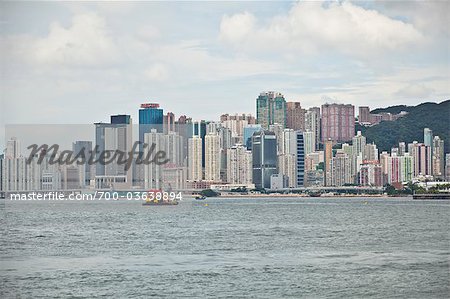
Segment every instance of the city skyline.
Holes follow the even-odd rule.
[[[383,107],[396,104],[412,105],[426,101],[438,102],[448,98],[448,63],[446,38],[450,34],[445,25],[445,13],[450,5],[446,2],[373,3],[369,2],[317,3],[307,2],[179,3],[172,5],[164,3],[23,3],[2,2],[0,16],[2,20],[1,47],[5,72],[1,79],[2,103],[0,122],[0,140],[4,141],[4,124],[13,123],[89,123],[93,120],[103,121],[110,115],[130,111],[143,101],[158,101],[177,115],[188,114],[195,119],[215,119],[222,113],[254,112],[254,93],[266,90],[282,91],[288,101],[300,102],[305,107],[312,107],[327,102],[348,103],[359,106]],[[316,33],[311,26],[313,20],[320,20],[327,29]],[[380,31],[374,31],[361,25],[362,19],[368,19]],[[330,28],[331,21],[336,20],[339,28]],[[262,43],[277,45],[276,47],[261,47]],[[281,30],[275,38],[271,32],[276,29]],[[355,44],[354,36],[362,37]],[[306,10],[312,18],[305,18]],[[429,19],[430,11],[435,17]]]

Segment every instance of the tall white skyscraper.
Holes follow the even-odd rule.
[[[316,147],[315,148],[315,144],[314,133],[310,131],[305,131],[307,132],[303,132],[304,146],[305,155],[307,155],[310,153],[314,152]]]
[[[20,142],[17,138],[13,137],[11,139],[7,141],[6,149],[5,154],[5,158],[8,159],[13,159],[17,158],[21,155],[20,148]]]
[[[144,164],[144,187],[148,189],[161,189],[162,185],[163,165],[158,165],[155,163]],[[163,133],[158,133],[156,129],[151,129],[150,133],[144,133],[144,142],[154,148],[153,153],[157,153],[159,151],[166,151],[165,136]],[[143,149],[145,158],[149,153],[150,147],[148,146]]]
[[[202,138],[196,135],[191,138],[189,138],[188,143],[188,179],[192,181],[202,181]]]
[[[315,143],[316,148],[313,150],[317,150],[321,139],[320,138],[320,108],[318,107],[309,108],[305,115],[305,130],[313,132]]]
[[[445,167],[444,146],[444,141],[438,136],[434,136],[432,147],[432,170],[433,176],[441,178],[445,178]]]
[[[428,128],[424,128],[424,144],[427,146],[432,146],[433,138],[433,132],[432,130]]]
[[[248,151],[245,146],[239,144],[232,147],[227,150],[227,179],[230,184],[244,184],[248,185],[252,183],[252,155],[251,151]]]
[[[216,133],[210,133],[205,136],[205,181],[212,181],[216,182],[220,181],[220,175],[221,155],[220,136]]]

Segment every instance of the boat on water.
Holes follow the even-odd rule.
[[[195,198],[197,200],[204,200],[207,198],[205,196],[201,195],[196,195]]]
[[[141,205],[147,206],[170,205],[178,205],[178,201],[176,200],[159,200],[155,199],[153,200],[147,200]]]

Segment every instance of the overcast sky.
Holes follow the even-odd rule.
[[[221,113],[255,113],[255,99],[260,91],[273,90],[282,92],[288,101],[300,101],[304,107],[318,106],[325,102],[351,103],[355,105],[368,105],[373,108],[399,104],[411,105],[426,101],[439,102],[449,98],[449,33],[450,6],[448,1],[424,2],[403,1],[382,2],[178,2],[110,3],[0,2],[1,95],[0,146],[4,146],[4,125],[14,123],[90,123],[108,120],[109,114],[130,113],[136,123],[139,104],[145,102],[159,102],[166,112],[191,116],[195,119],[217,120]]]

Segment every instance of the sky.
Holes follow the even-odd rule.
[[[325,102],[348,103],[374,108],[400,104],[413,105],[427,101],[439,102],[450,98],[449,1],[400,1],[380,2],[342,1],[324,2],[254,1],[232,2],[170,2],[0,2],[1,101],[0,118],[0,148],[4,148],[5,124],[88,124],[108,120],[111,114],[130,114],[136,124],[139,105],[145,102],[159,102],[164,111],[189,116],[196,120],[218,120],[222,113],[255,113],[255,100],[260,92],[271,90],[282,92],[287,101],[300,101],[303,107],[319,106]]]

